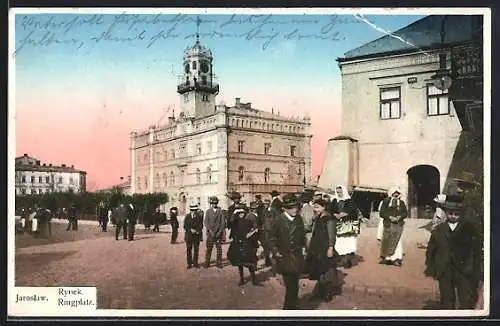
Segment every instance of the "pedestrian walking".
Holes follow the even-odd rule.
[[[171,244],[175,244],[177,240],[178,234],[179,223],[178,220],[178,209],[177,207],[173,207],[171,208],[170,209],[170,218],[169,216],[170,224],[172,229],[171,238]]]
[[[78,229],[77,211],[76,206],[77,205],[73,204],[69,207],[68,212],[68,225],[66,231],[77,231]]]
[[[357,248],[357,238],[360,231],[360,224],[357,207],[349,195],[346,187],[342,185],[338,185],[335,190],[335,194],[331,203],[331,209],[333,213],[333,217],[337,218],[336,225],[337,226],[335,249],[339,255],[339,264],[345,268],[352,268]]]
[[[289,310],[298,309],[299,278],[306,271],[305,258],[304,256],[306,241],[303,218],[298,213],[298,204],[294,195],[288,194],[284,196],[282,204],[283,211],[276,219],[271,232],[270,240],[273,254],[276,258],[277,262],[277,272],[282,275],[285,286],[285,297],[283,309]]]
[[[189,207],[190,211],[185,217],[183,225],[185,233],[185,238],[187,254],[187,268],[189,269],[193,267],[199,268],[198,260],[199,256],[199,249],[200,243],[203,239],[203,233],[202,235],[203,225],[203,217],[197,213],[198,209],[198,204],[191,204]]]
[[[383,220],[383,232],[380,251],[380,263],[383,264],[392,265],[401,267],[403,263],[403,237],[402,237],[407,210],[405,202],[401,198],[401,192],[398,187],[392,187],[388,193],[389,196],[383,200],[380,211],[380,216]]]
[[[159,232],[159,226],[162,222],[163,217],[161,212],[160,209],[161,208],[157,208],[153,214],[153,221],[154,223],[153,232]]]
[[[137,213],[132,203],[129,203],[126,208],[127,208],[127,225],[128,237],[128,241],[133,241],[134,239],[135,229],[137,222]]]
[[[261,212],[262,216],[260,217],[262,230],[261,231],[261,242],[263,247],[265,263],[266,266],[272,266],[271,258],[270,237],[271,231],[274,223],[275,217],[274,211],[269,211],[270,204],[270,200],[266,198],[263,202],[263,208]]]
[[[99,222],[99,224],[102,230],[102,232],[107,232],[108,216],[108,208],[104,201],[100,201],[99,205],[98,205],[96,214]]]
[[[115,240],[119,240],[120,231],[124,232],[123,233],[123,239],[127,240],[128,236],[127,224],[128,220],[129,210],[122,201],[115,209],[114,209],[112,213],[113,217],[113,220],[116,226],[115,227]]]
[[[440,298],[441,309],[474,309],[478,300],[478,292],[483,275],[482,244],[478,230],[472,221],[464,217],[464,199],[462,195],[446,195],[446,201],[441,206],[446,217],[446,222],[441,223],[432,231],[426,252],[426,266],[425,275],[432,277],[439,282]],[[458,306],[455,305],[458,296]]]
[[[207,268],[210,266],[210,262],[212,253],[212,250],[215,244],[216,250],[216,265],[218,268],[222,268],[222,245],[224,230],[226,225],[225,221],[225,217],[221,209],[218,205],[219,200],[216,196],[210,197],[210,207],[205,213],[204,221],[207,232],[206,252],[205,259],[204,267]]]
[[[253,285],[258,285],[257,279],[255,273],[256,265],[258,260],[257,256],[258,240],[258,231],[255,211],[257,208],[257,203],[252,201],[251,206],[252,212],[247,213],[245,205],[240,203],[234,208],[231,229],[231,237],[232,241],[228,250],[228,259],[232,265],[238,267],[239,275],[239,286],[244,285],[244,267],[248,267]]]
[[[327,301],[331,301],[335,293],[335,286],[338,285],[336,263],[337,254],[335,250],[336,230],[336,219],[331,216],[327,209],[328,205],[328,201],[324,199],[316,199],[313,204],[313,208],[316,215],[313,223],[311,240],[307,252],[306,261],[309,274],[309,279],[317,281],[313,291],[313,298],[318,298]]]

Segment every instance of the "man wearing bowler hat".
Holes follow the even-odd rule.
[[[217,252],[216,261],[216,265],[218,268],[222,268],[222,247],[221,245],[225,227],[226,226],[225,219],[224,215],[221,209],[218,205],[219,200],[216,196],[210,197],[210,207],[205,213],[204,223],[207,230],[207,236],[206,251],[204,267],[207,268],[210,266],[211,255],[214,244],[215,244]]]
[[[282,274],[285,286],[285,297],[283,309],[288,310],[294,310],[298,308],[299,277],[306,270],[304,253],[306,245],[306,238],[303,219],[298,213],[298,204],[294,194],[286,194],[283,199],[282,205],[283,211],[276,219],[271,232],[270,241],[271,250],[277,262],[276,268],[278,273]]]
[[[438,225],[432,232],[426,251],[426,266],[425,275],[432,277],[439,282],[441,309],[456,309],[455,303],[458,295],[459,309],[474,309],[478,296],[478,288],[482,278],[482,264],[481,241],[479,232],[471,221],[463,218],[464,206],[463,194],[455,193],[446,195],[445,201],[441,205],[446,221]]]
[[[189,269],[193,267],[199,268],[198,262],[199,252],[199,245],[202,240],[203,220],[203,216],[197,213],[198,209],[198,204],[192,204],[189,206],[190,212],[185,217],[183,225],[185,232],[185,238],[187,253],[187,268]]]
[[[280,193],[278,191],[274,190],[270,193],[271,197],[271,200],[270,209],[275,211],[275,213],[280,214],[281,214],[282,208],[282,202],[279,197]]]

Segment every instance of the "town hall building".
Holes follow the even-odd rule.
[[[219,85],[215,79],[212,51],[201,44],[197,35],[196,43],[185,50],[183,61],[183,76],[176,89],[180,99],[180,115],[170,117],[168,123],[162,126],[151,126],[146,130],[131,133],[131,193],[146,193],[163,192],[169,195],[169,206],[178,206],[181,214],[186,213],[191,202],[199,203],[202,209],[207,209],[209,196],[218,196],[222,207],[227,207],[230,203],[226,195],[234,190],[240,192],[247,203],[253,200],[258,193],[265,199],[273,189],[281,193],[294,193],[300,191],[311,178],[311,122],[309,117],[292,118],[254,108],[251,104],[242,102],[240,98],[236,98],[232,106],[216,105],[216,97],[219,92]]]

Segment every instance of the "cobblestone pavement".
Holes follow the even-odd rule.
[[[98,307],[104,309],[281,309],[284,296],[284,288],[280,277],[273,278],[269,269],[259,265],[258,276],[263,286],[254,286],[249,282],[239,288],[237,269],[226,262],[223,270],[215,267],[186,270],[184,243],[170,244],[170,226],[162,226],[160,233],[142,231],[142,225],[138,227],[139,232],[134,242],[121,240],[115,241],[111,232],[102,233],[94,226],[81,226],[79,231],[69,235],[64,231],[53,232],[60,241],[51,240],[44,243],[29,244],[27,239],[22,240],[29,245],[16,247],[16,286],[98,286]],[[423,277],[423,264],[425,251],[417,248],[413,234],[406,235],[405,248],[406,256],[403,268],[378,265],[378,249],[374,228],[364,228],[359,240],[359,254],[362,258],[358,265],[344,271],[344,292],[328,304],[309,299],[314,283],[310,280],[302,280],[299,295],[301,299],[301,309],[382,309],[386,310],[405,309],[428,309],[435,305],[437,297],[437,284],[431,279]],[[204,261],[204,241],[200,248],[200,262]],[[228,247],[227,243],[223,248],[225,256]],[[183,238],[182,231],[179,240]]]

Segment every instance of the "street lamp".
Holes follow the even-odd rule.
[[[445,26],[448,16],[444,16],[441,23],[441,29],[440,34],[441,38],[440,47],[443,52],[439,54],[439,69],[431,78],[435,87],[442,91],[444,91],[450,88],[452,83],[451,73],[447,68],[447,52],[444,48]]]

